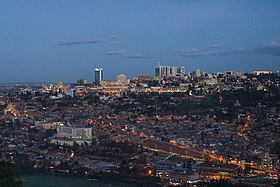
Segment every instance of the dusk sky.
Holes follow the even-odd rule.
[[[280,0],[251,0],[246,1],[229,0],[223,1],[209,0],[205,1],[195,0],[83,0],[50,0],[44,1],[32,0],[22,1],[0,0],[0,83],[23,82],[74,82],[78,79],[86,79],[91,83],[94,78],[94,67],[103,67],[105,79],[116,79],[117,74],[124,73],[130,78],[136,77],[140,74],[154,75],[154,68],[157,64],[175,66],[185,66],[186,71],[193,71],[197,69],[210,73],[231,70],[249,72],[253,70],[280,70]]]

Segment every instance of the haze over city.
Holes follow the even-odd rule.
[[[124,73],[130,78],[136,77],[140,74],[153,75],[155,66],[159,63],[163,65],[185,66],[186,71],[192,71],[198,68],[206,72],[213,72],[231,70],[250,72],[254,70],[279,70],[280,48],[280,2],[276,0],[272,1],[218,1],[214,0],[206,1],[183,1],[179,0],[171,1],[164,0],[160,1],[131,1],[127,0],[119,1],[73,1],[69,0],[53,1],[5,1],[0,1],[0,21],[1,25],[0,44],[1,67],[0,72],[0,82],[36,82],[42,81],[47,82],[56,81],[73,82],[82,78],[92,82],[94,78],[94,67],[104,67],[104,79],[115,79],[117,74]]]

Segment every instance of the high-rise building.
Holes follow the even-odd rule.
[[[185,69],[184,66],[180,66],[182,67],[177,67],[177,71],[176,76],[179,77],[184,77],[185,73]]]
[[[177,69],[179,68],[172,66],[174,67],[170,67],[170,76],[174,77],[177,76]]]
[[[101,68],[95,68],[95,82],[96,84],[100,84],[100,83],[103,79],[103,69]]]
[[[156,66],[155,71],[155,76],[160,77],[165,77],[170,76],[171,70],[170,71],[171,67],[169,66],[162,66],[158,65],[160,66]]]
[[[179,77],[183,77],[185,73],[184,67],[183,66],[179,67],[169,66],[161,66],[159,65],[155,67],[155,76],[158,77],[175,77],[175,76]]]

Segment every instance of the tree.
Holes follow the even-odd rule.
[[[272,148],[271,152],[278,155],[278,158],[280,158],[280,142],[276,142]]]
[[[11,163],[4,161],[0,161],[0,187],[23,187],[23,182],[19,180],[16,178],[15,169],[15,165]]]

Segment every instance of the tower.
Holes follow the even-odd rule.
[[[96,84],[100,84],[100,83],[103,79],[103,69],[101,68],[95,68],[95,82]]]

